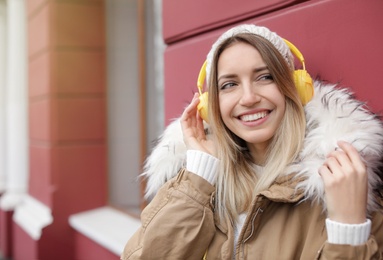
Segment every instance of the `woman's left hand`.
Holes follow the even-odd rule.
[[[368,187],[367,169],[358,152],[352,145],[346,142],[340,141],[338,143],[340,149],[338,149],[328,154],[327,158],[323,165],[320,167],[319,172],[324,182],[326,202],[327,202],[328,216],[331,220],[341,223],[350,224],[360,224],[366,222],[367,195]]]

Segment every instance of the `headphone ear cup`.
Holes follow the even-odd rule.
[[[208,92],[203,92],[199,97],[200,101],[197,107],[199,114],[204,121],[208,123]]]
[[[313,80],[306,70],[295,70],[294,73],[294,82],[298,92],[300,98],[303,105],[306,105],[312,98],[314,94]]]

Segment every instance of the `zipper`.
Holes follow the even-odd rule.
[[[259,213],[263,213],[263,209],[259,207],[256,212],[252,219],[252,227],[250,235],[242,242],[242,244],[246,243],[251,237],[253,235],[254,231],[254,225],[255,219]]]
[[[244,259],[244,245],[252,236],[254,232],[254,223],[256,218],[259,213],[263,213],[263,209],[260,207],[259,206],[256,212],[252,218],[251,223],[251,231],[249,235],[246,239],[243,240],[242,245],[242,256],[243,256],[242,258]]]

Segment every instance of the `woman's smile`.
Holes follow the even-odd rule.
[[[239,116],[238,119],[246,123],[248,122],[252,122],[257,121],[266,117],[272,111],[266,110],[263,111],[255,113],[251,113],[242,115]]]

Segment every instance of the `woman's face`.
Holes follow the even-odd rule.
[[[260,54],[257,49],[246,43],[239,42],[232,45],[224,50],[219,57],[217,70],[218,74],[218,86],[220,109],[221,115],[224,123],[233,133],[247,142],[250,150],[256,149],[259,152],[264,152],[275,133],[282,120],[285,110],[285,96],[280,92]]]

